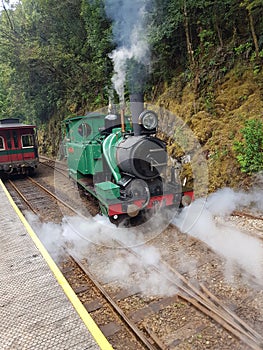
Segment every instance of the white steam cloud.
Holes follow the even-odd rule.
[[[180,216],[175,219],[174,222],[182,232],[185,232],[201,240],[207,244],[215,251],[226,259],[226,269],[225,273],[228,278],[231,274],[230,267],[239,266],[245,272],[255,277],[260,284],[263,280],[263,250],[262,243],[257,239],[244,233],[233,227],[226,224],[222,225],[217,222],[216,216],[224,217],[230,214],[235,210],[245,207],[253,208],[258,211],[262,211],[263,207],[263,189],[257,189],[248,193],[235,191],[229,188],[225,188],[209,196],[207,200],[199,199],[194,202],[188,207],[184,209]]]
[[[147,65],[149,61],[149,55],[150,51],[147,39],[148,32],[147,31],[146,20],[147,6],[149,6],[152,0],[136,0],[132,1],[128,0],[105,0],[105,7],[106,13],[113,21],[113,30],[114,40],[118,47],[109,55],[114,64],[114,74],[112,78],[112,82],[121,102],[124,102],[124,88],[127,70],[127,61],[133,59],[140,64]]]
[[[91,218],[85,219],[78,217],[64,217],[62,224],[42,223],[34,216],[26,215],[29,221],[54,259],[58,261],[62,258],[66,250],[82,259],[86,259],[92,273],[104,281],[115,281],[120,287],[131,288],[135,287],[147,296],[156,295],[172,295],[176,293],[176,287],[173,282],[176,278],[161,260],[162,253],[166,252],[165,246],[156,246],[142,243],[146,242],[145,235],[139,230],[116,229],[116,227],[107,226],[104,221]],[[253,275],[259,284],[263,285],[263,252],[262,243],[257,239],[226,223],[218,224],[218,217],[224,218],[234,210],[240,209],[244,205],[259,211],[263,209],[263,190],[259,188],[249,193],[235,191],[227,187],[211,195],[205,200],[198,199],[188,207],[175,219],[175,223],[181,230],[203,241],[225,259],[225,277],[228,282],[234,281],[234,276],[237,270],[246,283]],[[198,268],[198,261],[188,254],[186,250],[179,245],[173,257],[177,261],[176,268],[191,275],[194,279]],[[119,244],[115,240],[121,241],[124,246],[130,247],[133,253],[119,248]],[[152,266],[161,269],[162,274],[156,273]],[[174,242],[178,241],[177,233],[174,234]]]
[[[41,223],[37,217],[31,214],[27,214],[28,220],[55,261],[59,262],[63,260],[66,251],[77,256],[81,259],[86,259],[93,273],[106,282],[112,280],[116,281],[121,285],[127,288],[137,286],[139,291],[147,295],[173,295],[177,290],[176,286],[167,279],[170,272],[164,266],[162,275],[154,271],[147,269],[151,266],[158,266],[161,258],[159,250],[154,247],[139,246],[131,248],[134,254],[127,252],[122,249],[112,247],[112,240],[117,239],[125,245],[138,245],[138,240],[142,239],[141,235],[131,231],[127,237],[127,229],[117,229],[114,225],[114,230],[109,226],[103,225],[103,220],[97,221],[93,219],[85,219],[78,217],[65,217],[61,224],[47,223]],[[135,271],[138,277],[132,276]],[[175,280],[172,275],[169,280]]]

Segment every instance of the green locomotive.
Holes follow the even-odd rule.
[[[158,115],[153,111],[144,109],[144,104],[140,95],[132,95],[130,105],[131,116],[124,115],[124,111],[105,113],[90,113],[85,116],[78,116],[70,118],[65,121],[66,129],[66,152],[69,172],[69,176],[94,197],[98,200],[102,214],[108,217],[113,223],[118,224],[125,219],[134,220],[141,220],[159,209],[174,206],[180,206],[183,195],[180,184],[176,183],[173,172],[168,181],[165,177],[167,165],[167,156],[165,143],[155,136],[158,124]],[[187,194],[192,196],[192,192]]]

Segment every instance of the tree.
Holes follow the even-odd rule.
[[[68,0],[67,4],[48,0],[22,0],[13,11],[8,11],[8,16],[1,14],[0,57],[7,60],[9,65],[14,68],[10,80],[16,96],[23,96],[26,101],[25,106],[28,111],[33,110],[40,120],[45,121],[60,108],[76,111],[88,105],[88,98],[84,91],[88,89],[88,84],[91,75],[90,64],[93,60],[89,50],[85,50],[87,37],[83,19],[81,15],[81,0],[75,1]],[[16,108],[20,107],[16,99]],[[12,25],[9,23],[12,18]]]
[[[105,93],[110,85],[113,67],[108,55],[114,49],[111,24],[105,13],[103,0],[67,0],[63,2],[56,2],[52,0],[20,0],[14,9],[7,8],[0,13],[0,58],[1,80],[0,95],[2,109],[5,113],[36,116],[42,121],[46,121],[58,111],[65,113],[82,113],[86,110],[106,103],[107,97]],[[251,48],[250,32],[248,28],[249,18],[256,55],[260,54],[262,47],[262,39],[259,35],[262,31],[262,24],[260,20],[262,12],[262,0],[244,0],[240,8],[240,0],[224,0],[217,2],[210,0],[155,0],[153,8],[147,3],[148,22],[151,29],[148,31],[152,54],[151,61],[151,79],[148,83],[148,91],[153,91],[152,87],[157,85],[162,86],[173,81],[174,77],[181,76],[180,87],[189,81],[197,82],[195,86],[201,87],[201,82],[217,78],[216,72],[225,71],[232,63],[232,58],[239,47],[247,45]],[[3,4],[9,1],[1,0]],[[228,54],[232,55],[230,61]]]
[[[260,9],[261,15],[260,17],[262,18],[263,0],[244,0],[241,4],[240,6],[243,7],[247,10],[250,27],[255,49],[255,53],[257,58],[259,57],[259,45],[257,36],[254,22],[253,11],[256,9]]]

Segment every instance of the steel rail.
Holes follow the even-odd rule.
[[[185,279],[186,278],[177,271],[171,267],[165,262],[161,260],[162,263],[172,272],[192,291],[205,302],[201,302],[206,308],[211,310],[218,316],[222,318],[222,320],[227,322],[231,326],[254,342],[258,344],[263,344],[263,338],[245,322],[243,321],[236,315],[219,301],[216,296],[211,293],[204,285],[200,284],[200,288],[204,290],[206,294],[203,293],[189,282]],[[218,300],[217,306],[214,301]],[[196,298],[197,301],[200,302],[199,298]],[[191,293],[187,293],[190,295],[191,297]]]
[[[230,323],[225,321],[223,317],[218,317],[217,314],[214,314],[214,310],[208,309],[202,305],[201,306],[195,298],[192,298],[185,295],[180,295],[179,293],[179,297],[190,303],[202,312],[214,320],[240,340],[242,341],[252,349],[255,350],[262,350],[262,343],[258,344],[255,340],[246,339],[248,338],[242,333],[237,330],[236,327],[232,327]]]
[[[66,175],[65,172],[69,170],[66,167],[65,170],[61,169],[62,168],[57,168],[57,167],[47,163],[48,161],[53,162],[55,161],[52,160],[48,160],[44,162],[40,162],[40,164],[53,169],[64,176],[64,177],[68,178],[68,172]]]
[[[177,294],[182,298],[189,302],[199,310],[213,319],[222,326],[253,349],[254,350],[262,350],[263,342],[262,338],[254,329],[251,333],[251,328],[242,320],[242,327],[238,321],[233,319],[224,309],[221,309],[213,302],[203,293],[187,281],[185,277],[162,260],[160,260],[161,264],[165,267],[169,269],[184,285],[182,285],[176,281],[167,276],[161,271],[160,267],[153,265],[149,265],[155,271],[163,276],[171,283],[175,285],[180,291],[186,294]],[[115,241],[125,249],[138,258],[142,257],[136,252],[129,248],[124,246],[119,240]]]
[[[210,292],[206,286],[204,284],[200,283],[200,286],[201,288],[208,296],[210,298],[230,315],[241,325],[245,328],[252,334],[260,341],[263,343],[263,340],[261,335],[260,335],[252,328],[245,322],[236,314],[226,307],[214,294]]]
[[[99,283],[93,275],[81,261],[76,257],[71,254],[70,256],[73,260],[88,277],[105,298],[111,305],[113,308],[125,323],[132,331],[141,342],[150,350],[156,350],[156,347],[153,346],[144,335],[138,328],[125,314],[122,310],[107,292],[103,286]],[[162,350],[164,350],[159,345],[155,342],[158,347]]]
[[[84,216],[71,206],[57,196],[46,188],[30,177],[25,178],[27,179],[33,183],[35,185],[45,192],[58,202],[73,212],[80,217],[81,217],[85,219],[87,218]],[[43,220],[43,216],[37,211],[34,208],[22,193],[17,187],[11,180],[8,180],[10,184],[22,199],[30,209],[33,212],[39,217],[42,222]]]
[[[169,347],[164,344],[158,337],[157,335],[156,337],[156,334],[152,332],[152,331],[147,325],[143,323],[143,326],[145,330],[148,334],[154,341],[158,346],[160,349],[165,350],[169,350]]]
[[[246,217],[251,219],[262,220],[263,222],[263,217],[253,215],[253,214],[243,212],[239,211],[233,211],[231,215],[234,216],[242,217]]]
[[[263,338],[245,322],[243,321],[235,314],[224,305],[223,304],[218,298],[209,291],[207,287],[204,286],[204,284],[199,284],[200,288],[202,289],[204,293],[202,293],[199,289],[194,286],[181,274],[175,269],[168,265],[165,261],[161,260],[162,265],[163,264],[173,273],[188,287],[195,293],[203,299],[209,303],[211,303],[211,299],[213,302],[213,307],[217,307],[216,303],[223,310],[219,311],[221,312],[224,310],[228,315],[223,314],[223,318],[228,318],[229,315],[237,321],[237,323],[241,323],[243,327],[238,327],[238,325],[234,325],[242,332],[246,335],[248,335],[247,332],[250,332],[253,336],[257,338],[258,341],[263,342]]]
[[[78,215],[84,217],[81,213],[79,213],[71,206],[57,196],[46,188],[30,177],[28,177],[29,180],[44,191],[45,192],[47,193],[57,201],[62,204],[69,209]]]
[[[26,204],[36,215],[40,216],[40,215],[33,207],[21,192],[14,183],[13,181],[9,180],[8,181],[9,183],[12,187],[18,194]]]

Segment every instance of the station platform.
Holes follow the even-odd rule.
[[[1,253],[0,264],[0,350],[35,350],[42,349],[67,350],[85,350],[94,349],[112,350],[111,346],[75,294],[58,268],[11,198],[0,179],[0,249]]]

